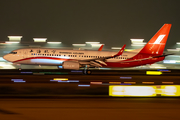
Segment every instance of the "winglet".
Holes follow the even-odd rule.
[[[104,45],[103,43],[98,50],[99,51],[101,51]]]
[[[120,50],[115,56],[114,54],[114,57],[122,55],[122,53],[123,53],[126,46],[126,44],[124,45],[123,46]]]

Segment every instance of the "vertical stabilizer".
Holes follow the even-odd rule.
[[[172,24],[164,24],[161,28],[150,40],[144,47],[140,52],[141,53],[149,54],[158,55],[162,55],[165,47],[168,36],[170,31],[171,25]]]

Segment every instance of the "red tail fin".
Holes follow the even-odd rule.
[[[102,49],[104,45],[103,43],[98,50],[98,51],[102,51]]]
[[[150,40],[144,47],[140,52],[140,53],[151,54],[158,55],[162,55],[165,47],[166,43],[169,33],[170,32],[171,24],[164,24],[162,27]]]

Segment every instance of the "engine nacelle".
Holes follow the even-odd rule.
[[[69,61],[65,61],[65,63],[64,61],[62,65],[63,69],[70,69],[79,70],[80,66],[81,65],[77,62]]]

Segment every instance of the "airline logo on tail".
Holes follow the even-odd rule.
[[[160,44],[160,43],[166,35],[160,35],[153,44]],[[165,44],[165,43],[164,42],[164,44]]]

